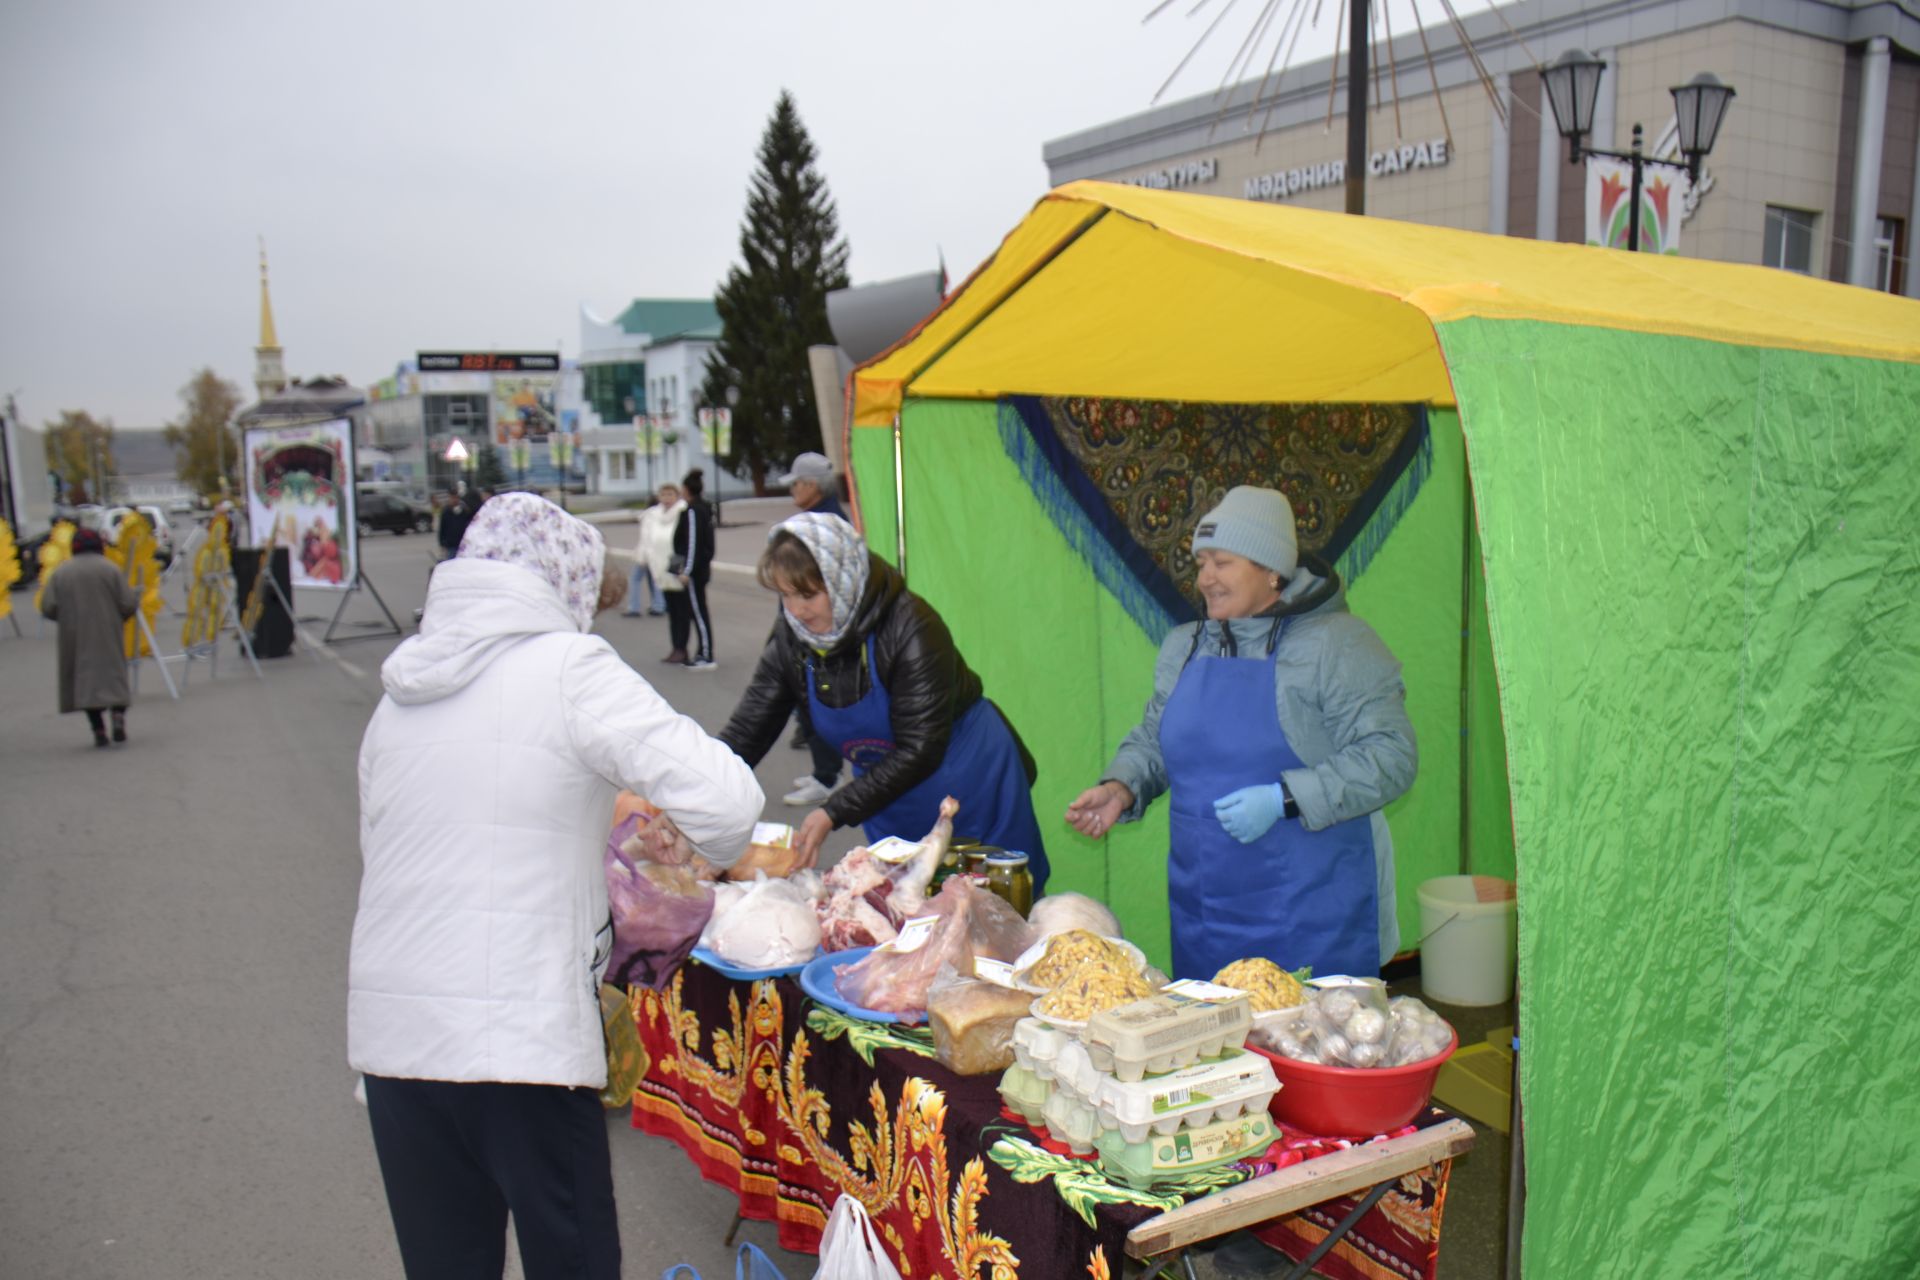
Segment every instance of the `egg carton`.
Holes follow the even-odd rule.
[[[1252,1022],[1250,1001],[1246,993],[1197,982],[1172,985],[1152,997],[1092,1016],[1083,1039],[1095,1068],[1127,1082],[1188,1067],[1201,1060],[1244,1048]]]
[[[1074,1043],[1074,1037],[1069,1033],[1038,1018],[1026,1017],[1015,1023],[1013,1035],[1013,1048],[1017,1064],[1044,1080],[1050,1081],[1055,1078],[1055,1063],[1066,1044]]]
[[[1045,1107],[1054,1091],[1053,1085],[1037,1076],[1030,1070],[1017,1064],[1004,1072],[997,1090],[1006,1106],[1021,1117],[1024,1122],[1032,1126],[1045,1124]]]
[[[1246,1050],[1138,1082],[1125,1082],[1095,1069],[1085,1047],[1074,1043],[1066,1049],[1056,1063],[1055,1091],[1071,1093],[1076,1101],[1094,1110],[1101,1132],[1116,1131],[1126,1143],[1143,1142],[1150,1134],[1162,1136],[1255,1112],[1264,1112],[1280,1085],[1267,1058]]]
[[[1104,1131],[1096,1141],[1099,1168],[1111,1179],[1135,1188],[1145,1188],[1257,1156],[1269,1147],[1279,1133],[1264,1110],[1165,1135],[1154,1134],[1138,1142],[1129,1142],[1117,1131]]]
[[[1043,1109],[1044,1122],[1053,1138],[1066,1144],[1075,1155],[1092,1155],[1101,1131],[1098,1113],[1071,1090],[1056,1088],[1047,1099]]]

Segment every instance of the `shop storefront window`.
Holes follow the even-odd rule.
[[[1818,215],[1811,212],[1770,205],[1766,209],[1766,219],[1763,250],[1763,265],[1807,274],[1811,274],[1815,226]]]

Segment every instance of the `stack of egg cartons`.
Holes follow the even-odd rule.
[[[1015,1028],[1016,1065],[1001,1085],[1011,1107],[1032,1123],[1034,1109],[1053,1136],[1079,1155],[1097,1154],[1103,1171],[1116,1180],[1142,1187],[1258,1154],[1276,1137],[1266,1108],[1279,1086],[1268,1060],[1243,1048],[1252,1017],[1246,994],[1202,983],[1176,983],[1153,997],[1094,1016],[1077,1034],[1028,1018]]]

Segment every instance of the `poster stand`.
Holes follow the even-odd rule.
[[[189,683],[193,661],[208,660],[210,679],[218,679],[218,657],[220,636],[230,625],[237,635],[241,650],[257,678],[264,680],[264,676],[257,659],[249,632],[242,626],[235,598],[237,594],[237,582],[232,573],[228,572],[217,577],[222,589],[224,607],[220,624],[212,638],[204,643],[186,647],[180,658],[186,665],[183,669],[182,684]],[[278,591],[277,582],[273,588]]]
[[[342,593],[340,602],[322,639],[327,644],[357,640],[404,636],[404,632],[385,603],[370,577],[359,566],[356,558],[355,574],[352,581]],[[336,641],[335,633],[352,595],[363,588],[370,593],[387,621],[386,629],[341,637]]]
[[[139,673],[142,662],[151,660],[158,668],[172,699],[178,701],[179,689],[167,668],[168,661],[184,661],[184,655],[164,655],[144,610],[137,609],[133,615],[150,651],[147,655],[130,658],[127,663],[133,692],[137,695],[139,688]]]

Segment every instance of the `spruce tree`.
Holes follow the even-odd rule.
[[[760,493],[769,468],[784,470],[795,454],[822,447],[807,353],[808,347],[833,342],[826,312],[826,293],[848,285],[848,248],[838,229],[837,213],[825,181],[815,167],[816,152],[789,93],[783,90],[761,140],[740,237],[740,263],[731,268],[715,299],[723,332],[709,359],[702,395],[707,406],[726,406],[733,389],[731,447],[723,458],[731,470],[746,467]]]

